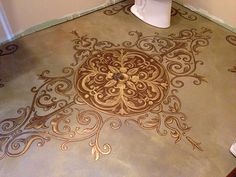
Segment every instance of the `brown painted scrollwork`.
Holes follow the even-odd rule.
[[[42,146],[51,139],[57,139],[62,141],[61,150],[68,150],[67,143],[82,141],[86,139],[91,139],[89,144],[92,148],[92,153],[97,160],[101,154],[109,154],[111,151],[111,146],[108,144],[104,144],[101,148],[99,144],[99,138],[102,127],[109,121],[111,129],[119,129],[122,124],[119,119],[110,117],[104,120],[98,112],[90,110],[83,111],[78,109],[76,106],[79,102],[80,105],[84,104],[78,99],[76,94],[73,94],[72,82],[73,78],[70,79],[74,72],[73,68],[64,68],[63,72],[63,76],[54,77],[48,76],[49,71],[45,71],[39,75],[39,79],[44,80],[44,84],[37,88],[33,86],[32,90],[34,97],[31,107],[20,108],[17,113],[21,115],[16,118],[12,118],[6,119],[0,122],[0,159],[2,159],[6,156],[15,157],[23,155],[35,141],[38,146]],[[60,99],[60,96],[65,97]]]
[[[202,65],[203,62],[195,58],[199,53],[199,48],[209,45],[209,41],[210,37],[207,34],[212,32],[208,29],[204,28],[202,30],[199,34],[196,29],[187,30],[183,30],[178,33],[180,34],[172,34],[167,37],[162,37],[157,33],[152,36],[143,36],[142,33],[135,31],[130,32],[129,35],[134,38],[135,38],[134,42],[126,41],[122,44],[124,47],[131,48],[135,47],[150,54],[154,58],[159,61],[164,65],[165,65],[169,73],[174,76],[171,79],[171,83],[174,87],[179,88],[183,87],[184,83],[181,79],[186,78],[184,77],[189,77],[194,79],[193,84],[198,85],[206,81],[204,77],[195,73],[198,64]]]
[[[165,136],[169,133],[171,137],[175,139],[175,143],[177,143],[184,138],[193,146],[193,149],[197,149],[201,151],[202,151],[202,149],[200,145],[202,143],[197,142],[187,135],[191,128],[186,123],[186,116],[184,113],[180,112],[181,108],[181,104],[180,99],[176,96],[177,90],[173,89],[168,97],[164,100],[163,104],[154,109],[148,114],[147,114],[140,116],[136,119],[128,119],[124,122],[127,124],[132,123],[134,123],[144,130],[155,130],[157,134],[162,135],[160,136]]]
[[[14,44],[9,44],[5,46],[4,49],[0,49],[0,57],[3,56],[12,54],[17,51],[18,47],[18,45]]]
[[[119,43],[118,45],[111,43],[113,42],[105,41],[98,41],[98,39],[94,38],[90,38],[86,36],[88,35],[80,36],[77,31],[73,31],[72,34],[77,38],[73,40],[75,44],[73,48],[77,51],[76,52],[74,55],[75,63],[72,63],[71,66],[75,66],[78,65],[79,61],[82,61],[87,59],[90,55],[94,55],[101,51],[101,50],[105,50],[114,47],[119,47]]]
[[[87,61],[82,64],[77,72],[76,87],[82,99],[88,104],[105,112],[112,113],[116,115],[129,116],[150,110],[158,104],[162,102],[168,92],[169,84],[169,79],[164,67],[159,63],[151,58],[151,57],[140,51],[122,48],[123,49],[107,50],[90,57]]]
[[[199,49],[208,45],[208,40],[210,37],[206,34],[211,31],[203,28],[200,32],[195,29],[187,29],[180,31],[177,35],[172,34],[166,37],[161,36],[157,33],[149,36],[144,36],[141,32],[131,31],[129,34],[132,40],[122,42],[121,44],[114,44],[108,41],[100,41],[95,38],[91,38],[87,36],[80,36],[78,32],[73,32],[74,37],[75,61],[70,67],[65,67],[60,76],[53,76],[49,70],[44,71],[38,76],[42,83],[39,87],[33,87],[31,90],[33,96],[31,105],[18,109],[16,118],[1,119],[0,126],[0,160],[7,156],[12,157],[20,156],[27,152],[32,145],[36,143],[38,146],[42,146],[47,142],[53,139],[61,141],[61,150],[68,150],[68,144],[88,140],[91,148],[91,152],[95,159],[99,159],[101,155],[106,155],[111,153],[112,148],[110,143],[100,144],[100,138],[104,126],[108,126],[112,129],[117,130],[125,123],[134,123],[145,130],[155,130],[159,135],[163,136],[170,135],[176,143],[180,142],[184,138],[192,145],[194,149],[202,150],[199,143],[189,136],[190,127],[186,122],[186,115],[181,112],[181,100],[176,96],[177,88],[184,87],[184,78],[193,78],[195,85],[201,84],[202,81],[206,81],[203,76],[196,74],[197,64],[203,64],[203,62],[197,60],[196,57],[199,53]]]
[[[173,7],[172,6],[171,12],[171,16],[173,16],[178,15],[187,20],[193,21],[197,20],[197,16],[193,14],[189,14],[188,12],[183,10],[179,8],[178,9]]]
[[[226,35],[226,40],[231,44],[235,46],[236,46],[236,36],[234,35],[228,35],[227,37]]]
[[[126,14],[130,14],[130,9],[133,4],[134,3],[129,4],[131,3],[126,4],[128,3],[122,3],[118,4],[114,7],[113,7],[110,9],[105,10],[104,13],[106,15],[110,15],[108,16],[114,15],[118,13],[122,12]]]

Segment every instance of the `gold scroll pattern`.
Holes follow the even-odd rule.
[[[133,2],[127,1],[123,1],[125,2],[121,2],[117,4],[111,8],[109,8],[103,11],[105,12],[102,12],[106,15],[111,16],[111,15],[115,15],[121,12],[123,12],[125,14],[129,15],[131,13],[130,8],[134,5]]]
[[[130,9],[133,5],[133,3],[129,1],[124,1],[126,2],[122,2],[117,4],[113,7],[103,11],[104,14],[109,16],[114,15],[115,15],[121,12],[127,15],[129,15],[131,13]],[[171,16],[175,16],[178,15],[183,18],[190,21],[194,21],[197,20],[197,16],[193,14],[188,12],[189,11],[185,11],[179,8],[172,7],[171,12]]]
[[[235,46],[236,46],[236,36],[234,35],[228,35],[227,37],[226,35],[226,40],[231,44]]]
[[[184,136],[188,142],[192,145],[193,149],[198,149],[199,151],[203,151],[203,150],[200,145],[201,143],[197,142],[194,140],[187,134],[191,127],[186,124],[186,120],[187,118],[185,114],[181,112],[181,103],[180,99],[176,96],[177,90],[173,89],[167,99],[163,101],[163,104],[159,105],[148,114],[144,114],[140,116],[139,116],[135,119],[126,119],[125,122],[128,126],[131,123],[133,123],[145,130],[154,130],[157,134],[161,136],[165,136],[169,133],[171,137],[175,139],[175,143],[178,143]]]
[[[6,46],[2,46],[5,48],[1,49],[0,50],[0,57],[3,56],[12,54],[17,51],[18,47],[18,45],[14,44],[7,44]]]
[[[141,32],[134,31],[128,32],[131,39],[120,44],[114,44],[108,41],[100,41],[96,38],[91,38],[87,36],[80,36],[78,32],[74,31],[72,33],[75,37],[74,44],[75,54],[74,56],[75,60],[70,67],[65,67],[60,76],[53,76],[49,70],[43,71],[38,78],[44,82],[40,86],[31,88],[33,95],[31,106],[19,108],[17,112],[18,116],[11,118],[1,119],[0,126],[0,160],[7,156],[12,157],[17,157],[26,153],[34,143],[40,147],[53,139],[61,141],[61,150],[67,150],[70,144],[87,140],[91,148],[91,152],[96,160],[102,155],[107,155],[111,153],[112,148],[109,143],[100,144],[100,138],[104,127],[108,125],[111,129],[118,130],[124,123],[128,126],[131,122],[145,130],[153,130],[158,134],[164,136],[170,135],[177,144],[184,138],[191,144],[193,148],[202,151],[200,143],[192,138],[189,134],[191,127],[186,123],[187,116],[181,112],[181,101],[177,95],[178,89],[184,86],[184,78],[192,78],[195,85],[201,84],[205,80],[204,77],[195,73],[197,64],[203,64],[203,62],[197,60],[196,57],[199,53],[199,49],[208,45],[209,36],[210,30],[203,28],[202,30],[192,29],[186,29],[181,31],[177,34],[172,34],[166,37],[160,36],[156,34],[148,36],[144,36]],[[121,91],[124,86],[130,88],[124,91],[131,94],[139,88],[138,84],[148,80],[144,93],[152,95],[158,95],[153,102],[153,106],[148,106],[138,113],[132,110],[136,103],[135,101],[129,101],[133,108],[127,107],[123,107],[127,114],[122,114],[118,111],[104,111],[106,105],[98,104],[96,99],[92,98],[90,102],[86,100],[84,96],[89,92],[80,93],[81,89],[96,87],[100,82],[106,85],[99,99],[106,96],[111,99],[113,94],[122,96]],[[109,62],[108,56],[114,58],[114,62],[112,62],[106,67],[97,64],[100,62]],[[141,65],[149,66],[151,70],[146,69],[142,69]],[[129,97],[127,95],[124,100],[119,100],[120,103],[127,101]],[[100,71],[106,73],[103,77],[99,76]],[[156,86],[148,85],[149,82],[155,82]],[[117,65],[121,66],[123,60],[124,67],[114,67]],[[126,61],[127,59],[135,61],[133,63]],[[114,105],[113,109],[118,110],[116,105]],[[154,70],[159,71],[154,75]],[[123,82],[123,86],[117,86]],[[95,93],[91,92],[90,97]],[[145,100],[150,100],[151,96]],[[97,84],[92,82],[96,80]],[[132,84],[127,82],[131,80]],[[112,91],[108,91],[110,87]]]
[[[144,53],[137,50],[122,48],[121,49],[109,50],[103,51],[96,55],[92,56],[82,64],[78,70],[76,82],[76,87],[81,98],[87,103],[100,110],[117,115],[125,116],[129,116],[143,113],[152,109],[162,102],[168,93],[169,83],[169,79],[166,70],[161,64]]]

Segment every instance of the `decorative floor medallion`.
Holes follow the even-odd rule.
[[[64,68],[61,76],[51,76],[50,71],[46,70],[39,75],[39,79],[43,80],[43,84],[37,88],[33,87],[31,90],[34,95],[30,106],[19,108],[17,112],[19,116],[15,118],[8,118],[0,122],[0,158],[2,159],[7,156],[14,157],[20,156],[27,152],[33,143],[37,143],[38,146],[42,146],[47,142],[53,139],[61,141],[61,150],[68,150],[68,144],[88,140],[92,149],[91,151],[96,161],[102,155],[106,155],[111,153],[111,145],[107,143],[100,145],[99,140],[103,126],[109,126],[113,129],[117,130],[124,124],[128,125],[132,123],[145,130],[152,130],[163,137],[169,135],[174,139],[175,143],[180,142],[184,138],[190,143],[193,148],[202,151],[200,144],[188,135],[191,128],[186,122],[187,116],[181,110],[181,102],[177,95],[179,88],[184,87],[184,78],[192,78],[195,85],[198,85],[205,81],[204,77],[195,73],[198,64],[204,64],[195,57],[200,53],[199,48],[207,46],[210,38],[207,34],[212,32],[204,27],[201,31],[194,29],[186,29],[179,32],[179,34],[172,34],[166,37],[157,34],[145,36],[140,32],[134,31],[129,32],[131,40],[116,44],[109,41],[100,41],[96,38],[91,38],[87,36],[80,36],[78,32],[74,31],[74,48],[76,52],[74,56],[75,62],[69,67]]]
[[[129,116],[146,112],[154,108],[162,102],[168,93],[169,81],[165,68],[157,61],[143,52],[136,50],[128,49],[122,48],[124,49],[105,50],[87,59],[78,70],[76,81],[76,87],[81,98],[88,104],[93,106],[93,107],[105,112],[123,116]]]

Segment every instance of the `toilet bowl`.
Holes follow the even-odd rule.
[[[171,10],[172,0],[135,0],[135,4],[131,7],[131,12],[140,19],[145,22],[151,25],[161,28],[167,28],[170,26]]]

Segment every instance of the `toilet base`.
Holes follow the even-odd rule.
[[[236,158],[236,142],[231,146],[230,151]]]
[[[131,12],[140,19],[146,23],[156,27],[163,28],[168,28],[170,25],[171,14],[171,10],[172,0],[146,0],[145,5],[144,7],[140,9],[140,7],[135,3],[131,8]]]

